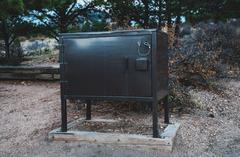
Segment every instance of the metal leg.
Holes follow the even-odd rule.
[[[159,137],[159,133],[158,120],[158,106],[157,101],[153,101],[152,104],[152,114],[153,128],[153,138],[158,138]]]
[[[61,120],[62,118],[61,131],[63,132],[67,132],[67,112],[66,99],[62,98],[61,99]]]
[[[164,122],[165,124],[169,124],[169,109],[168,100],[168,96],[166,96],[163,100],[164,114]]]
[[[89,100],[86,101],[87,106],[86,111],[86,120],[91,120],[91,101]]]

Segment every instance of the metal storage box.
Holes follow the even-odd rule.
[[[131,100],[152,102],[153,108],[153,133],[154,137],[158,137],[157,118],[157,101],[168,95],[168,52],[167,35],[164,33],[155,29],[150,29],[148,30],[122,31],[108,32],[73,33],[65,33],[60,35],[60,65],[61,87],[62,113],[62,131],[67,131],[67,126],[66,99],[82,99],[88,101],[88,113],[90,110],[90,100]],[[167,113],[165,111],[165,120],[168,121]],[[88,114],[88,119],[90,119],[89,113]]]

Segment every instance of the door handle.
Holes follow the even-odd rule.
[[[135,67],[137,71],[147,71],[148,69],[148,62],[149,64],[148,58],[144,57],[140,57],[142,58],[137,58],[135,61]]]
[[[124,62],[125,66],[125,72],[128,71],[129,67],[129,58],[128,57],[124,57],[124,60],[125,64]]]

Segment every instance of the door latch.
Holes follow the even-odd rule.
[[[151,50],[151,44],[146,41],[145,42],[139,41],[137,42],[138,48],[138,52],[139,56],[148,56],[150,54]]]
[[[136,62],[135,64],[136,68],[135,66],[136,70],[143,71],[147,71],[148,69],[148,58],[144,57],[140,57],[142,58],[137,58],[135,62]]]

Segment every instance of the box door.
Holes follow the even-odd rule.
[[[100,95],[100,96],[104,95],[104,66],[105,55],[103,49],[99,49],[101,42],[99,42],[95,39],[89,38],[84,39],[76,38],[67,38],[63,40],[64,46],[64,52],[65,72],[65,77],[67,81],[66,87],[65,91],[67,95],[82,96],[95,96]]]
[[[150,44],[151,36],[121,36],[117,37],[107,37],[108,41],[101,44],[104,45],[105,53],[104,75],[105,85],[105,95],[110,96],[151,96],[151,48],[149,49],[150,45],[144,46],[143,44],[147,42]],[[137,62],[139,66],[137,70]],[[141,67],[145,65],[147,67]],[[142,61],[145,59],[146,62]]]
[[[132,53],[130,61],[130,66],[128,74],[128,95],[131,96],[149,97],[152,95],[151,88],[151,80],[152,68],[152,64],[151,55],[152,57],[151,48],[151,36],[144,36],[137,39],[131,44],[136,45],[135,49],[131,51]]]
[[[151,96],[151,61],[150,45],[150,36],[119,36],[117,37],[108,37],[74,38],[64,39],[64,56],[66,64],[66,78],[68,82],[66,91],[68,95],[91,96]]]

